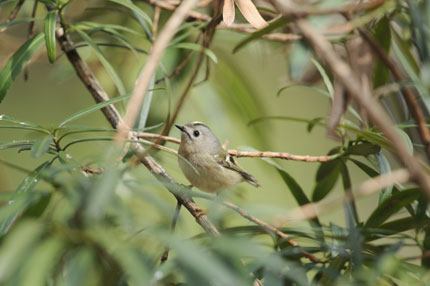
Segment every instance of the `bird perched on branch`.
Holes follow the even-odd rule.
[[[260,186],[255,178],[238,166],[233,157],[229,155],[227,151],[223,149],[218,139],[206,125],[200,122],[192,122],[183,126],[175,125],[181,132],[181,141],[178,153],[182,156],[178,158],[179,165],[186,178],[190,181],[192,185],[206,192],[215,193],[245,181],[256,187]]]

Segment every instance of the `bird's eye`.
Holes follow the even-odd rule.
[[[197,137],[201,134],[200,133],[198,130],[195,130],[193,133],[194,136]]]

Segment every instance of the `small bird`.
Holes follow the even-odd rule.
[[[200,122],[192,122],[183,126],[175,125],[181,132],[181,142],[179,148],[179,153],[182,157],[178,158],[179,165],[186,178],[190,181],[192,185],[203,191],[211,193],[217,193],[227,188],[235,185],[244,181],[249,183],[256,187],[260,186],[255,178],[238,166],[233,157],[229,155],[227,151],[223,149],[217,137],[212,132],[208,126]]]

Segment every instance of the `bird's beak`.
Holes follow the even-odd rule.
[[[191,141],[192,139],[192,138],[185,128],[184,126],[176,125],[174,126],[176,127],[182,132],[186,134]]]
[[[176,125],[174,126],[177,127],[180,131],[185,132],[185,130],[184,126]]]

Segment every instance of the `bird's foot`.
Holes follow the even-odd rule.
[[[196,215],[196,219],[200,219],[202,216],[206,216],[207,215],[209,211],[207,210],[199,209],[195,212],[197,212]]]

